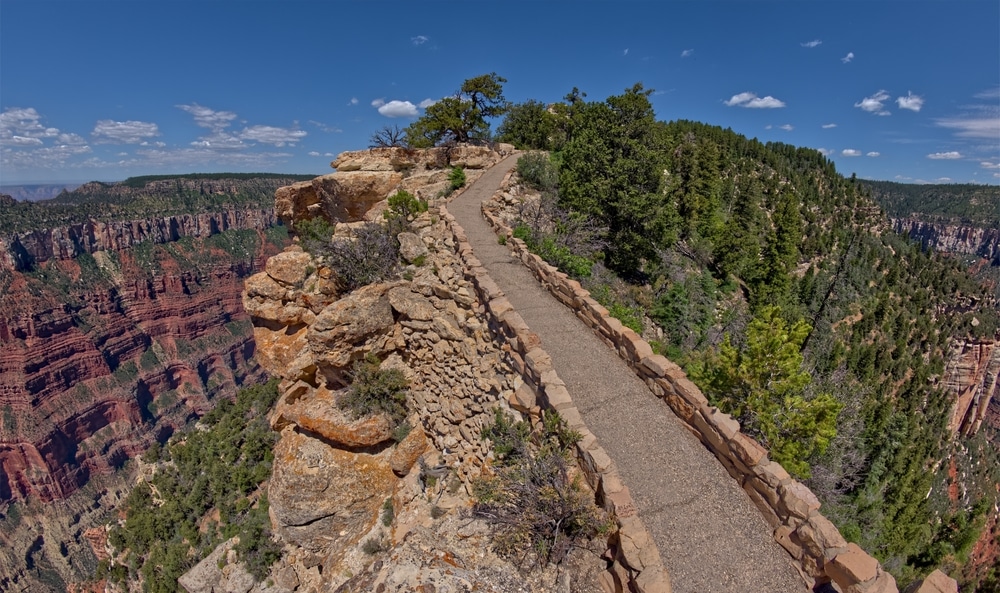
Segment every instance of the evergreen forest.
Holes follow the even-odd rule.
[[[842,177],[829,159],[816,150],[746,138],[728,129],[690,121],[659,121],[649,100],[650,90],[638,84],[602,101],[590,101],[577,88],[553,106],[534,101],[511,105],[496,138],[530,151],[517,165],[522,180],[542,194],[536,210],[523,213],[515,234],[554,265],[580,280],[617,318],[649,339],[654,348],[680,364],[713,402],[730,413],[794,475],[802,479],[823,501],[823,511],[849,539],[873,554],[904,584],[940,566],[968,586],[995,591],[996,572],[962,572],[971,548],[996,504],[1000,466],[986,430],[971,440],[953,440],[946,427],[953,402],[941,383],[951,343],[964,339],[996,339],[999,311],[983,304],[984,287],[968,275],[960,262],[920,250],[920,245],[892,232],[885,214],[872,195],[895,196],[884,206],[891,214],[912,211],[941,195],[941,216],[995,223],[996,212],[984,200],[966,199],[960,209],[947,196],[956,190],[971,198],[984,195],[978,186],[927,186],[920,191]],[[957,500],[947,494],[956,479],[964,496]],[[957,464],[959,479],[946,473]]]

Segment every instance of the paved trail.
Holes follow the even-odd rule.
[[[688,431],[665,404],[656,399],[625,363],[567,308],[548,294],[525,267],[503,246],[481,214],[481,203],[494,195],[506,173],[517,163],[513,155],[492,168],[447,207],[467,233],[476,255],[551,356],[556,371],[567,386],[585,422],[614,461],[637,506],[639,515],[654,537],[670,577],[674,593],[805,593],[807,589],[784,551],[772,540],[769,528],[752,503],[711,453]]]

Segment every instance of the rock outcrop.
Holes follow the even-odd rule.
[[[956,397],[948,427],[951,434],[975,435],[988,415],[992,406],[1000,405],[1000,348],[995,341],[978,341],[956,340],[951,345],[951,356],[945,370],[944,385],[950,393]]]
[[[322,216],[332,223],[362,220],[366,212],[396,189],[406,190],[423,199],[433,199],[443,193],[449,185],[448,174],[451,166],[480,171],[498,161],[502,153],[510,152],[514,148],[500,144],[496,151],[487,147],[469,146],[446,147],[418,150],[395,147],[341,153],[331,165],[338,172],[282,188],[277,191],[275,203],[277,214],[285,224],[291,225],[295,222]]]
[[[994,265],[1000,265],[1000,228],[985,228],[924,221],[913,218],[896,218],[891,220],[892,227],[897,233],[905,234],[926,248],[930,247],[937,251],[960,254],[976,255],[994,263]]]

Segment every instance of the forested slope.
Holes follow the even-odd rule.
[[[951,339],[993,339],[997,336],[998,310],[958,262],[932,254],[895,232],[865,185],[837,174],[833,163],[816,150],[748,139],[727,129],[687,121],[657,122],[645,89],[638,85],[601,102],[585,102],[575,89],[564,102],[540,111],[531,103],[513,107],[500,130],[503,140],[553,151],[551,161],[529,157],[518,171],[543,192],[542,213],[525,214],[519,233],[554,262],[575,275],[624,322],[658,340],[658,347],[683,366],[715,403],[728,410],[789,469],[803,478],[824,501],[824,511],[846,535],[880,558],[904,582],[936,565],[951,569],[956,577],[996,500],[996,452],[978,442],[953,442],[946,426],[953,402],[941,383]]]

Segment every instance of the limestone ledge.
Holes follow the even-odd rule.
[[[686,426],[717,458],[748,495],[773,530],[773,538],[788,552],[809,587],[832,582],[844,593],[899,593],[894,577],[856,544],[848,543],[833,524],[819,512],[821,502],[804,484],[793,479],[781,465],[769,459],[767,450],[752,438],[741,432],[739,423],[729,415],[710,405],[706,397],[676,364],[661,355],[654,354],[650,345],[631,329],[623,326],[576,281],[530,252],[523,241],[516,238],[491,205],[510,193],[511,182],[509,173],[492,201],[483,203],[483,214],[498,234],[506,238],[506,244],[555,298],[567,306],[605,342],[619,354],[657,397],[663,400]],[[627,492],[611,466],[606,474],[601,472],[606,455],[589,432],[580,445],[581,456],[596,479],[607,508],[617,510],[619,501],[627,500],[621,508],[633,507]],[[481,286],[483,300],[500,320],[513,341],[531,344],[532,334],[516,334],[523,322],[487,277],[481,281],[477,274],[477,286]],[[542,384],[543,390],[552,396],[553,404],[575,430],[585,430],[564,386],[552,382]],[[521,353],[525,374],[533,377],[539,354],[535,351]],[[456,240],[461,248],[462,237],[456,231]],[[475,262],[467,262],[475,274]]]

